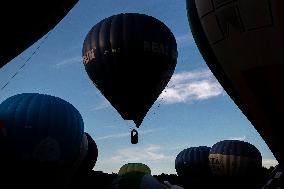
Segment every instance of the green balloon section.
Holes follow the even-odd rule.
[[[133,173],[133,172],[145,174],[151,174],[151,172],[150,168],[146,165],[142,163],[129,163],[124,165],[120,168],[120,169],[118,173],[118,175],[124,175],[128,173]]]
[[[146,165],[142,163],[130,163],[123,165],[120,169],[118,173],[118,177],[112,181],[111,189],[165,189],[167,188],[164,184],[160,183],[157,179],[152,176],[150,168]]]

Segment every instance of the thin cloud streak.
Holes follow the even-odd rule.
[[[105,98],[96,105],[91,108],[90,111],[96,111],[104,109],[111,107],[111,104],[109,102],[109,100],[108,102]]]
[[[77,63],[82,61],[82,57],[81,56],[77,56],[72,58],[71,58],[63,60],[64,61],[61,61],[58,63],[52,66],[55,68],[60,68],[64,66]]]
[[[176,37],[176,41],[178,45],[182,45],[193,41],[193,37],[192,37],[191,33],[187,33],[187,34],[180,35]]]
[[[172,161],[174,157],[164,154],[166,153],[160,152],[164,149],[159,145],[149,144],[151,145],[145,146],[147,147],[136,149],[138,148],[133,147],[129,148],[125,148],[117,151],[115,155],[109,160],[114,163],[121,162],[135,162],[150,161],[163,162]]]
[[[121,138],[129,137],[130,135],[129,131],[128,133],[124,133],[112,134],[96,138],[95,140],[97,141],[102,140],[108,139]],[[157,131],[161,129],[150,129],[148,130],[140,131],[139,134],[141,135],[149,133],[157,132]]]
[[[246,136],[241,136],[243,137],[231,137],[227,139],[229,140],[236,140],[245,141],[246,140]]]
[[[173,75],[171,80],[168,85],[169,86],[162,93],[159,98],[161,102],[166,104],[183,103],[188,103],[194,101],[206,100],[213,97],[216,97],[223,94],[224,90],[209,70],[198,70],[196,71],[188,72],[184,72],[178,73]]]

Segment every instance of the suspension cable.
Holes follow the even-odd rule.
[[[13,77],[10,77],[6,83],[1,87],[1,91],[5,89],[7,85],[11,82],[14,77],[20,73],[20,72],[31,59],[37,52],[38,54],[38,52],[40,48],[45,42],[50,35],[53,29],[52,30],[51,29],[39,44],[35,50],[33,52],[26,60],[27,61],[24,61],[23,65],[11,76]]]

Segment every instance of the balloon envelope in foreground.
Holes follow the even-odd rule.
[[[129,163],[124,165],[120,168],[120,169],[118,173],[118,175],[123,175],[129,173],[137,172],[147,174],[151,174],[151,169],[146,165],[142,163]]]
[[[51,165],[53,167],[72,167],[80,152],[80,146],[83,134],[84,127],[82,117],[76,108],[65,100],[53,96],[34,93],[23,93],[8,98],[0,104],[0,119],[2,123],[2,134],[0,134],[0,155],[0,166],[7,166],[11,168],[18,165],[27,165],[29,162],[33,164]]]
[[[278,164],[273,171],[270,176],[266,184],[261,188],[264,189],[277,189],[284,188],[284,165]]]
[[[210,170],[208,157],[209,155],[210,147],[204,146],[200,146],[198,147],[192,147],[185,149],[178,154],[175,160],[175,168],[178,175],[180,177],[187,179],[189,179],[193,177],[200,177],[209,176],[211,172]]]
[[[271,1],[263,0],[252,0],[248,1],[244,0],[231,1],[209,0],[187,0],[187,11],[192,33],[199,49],[208,66],[226,91],[255,127],[267,144],[278,161],[283,163],[284,159],[283,141],[284,119],[284,97],[283,83],[284,57],[284,29],[284,14],[283,10],[284,6],[284,1],[280,0]]]
[[[261,167],[262,162],[262,158],[260,153],[257,148],[253,145],[247,142],[236,140],[223,140],[213,145],[210,151],[209,158],[210,166],[214,175],[227,176],[252,176],[257,173]]]
[[[93,169],[96,163],[98,155],[98,150],[97,146],[95,142],[89,134],[85,132],[86,138],[87,138],[88,146],[85,157],[84,158],[80,166],[79,171],[80,172],[87,173]]]
[[[1,27],[1,33],[0,60],[0,68],[6,64],[42,37],[58,24],[62,20],[78,1],[79,0],[62,0],[50,1],[46,0],[44,1],[1,1],[0,11]]]
[[[166,25],[153,17],[142,14],[134,13],[128,13],[111,16],[105,19],[96,24],[89,32],[85,38],[82,51],[85,68],[90,78],[105,97],[120,114],[123,119],[134,121],[138,127],[142,122],[144,117],[167,84],[174,72],[177,60],[177,47],[174,35]]]
[[[128,174],[118,176],[112,183],[111,188],[112,189],[167,189],[166,185],[165,185],[161,183],[155,178],[152,175],[143,173],[135,172],[131,172],[133,173],[126,173]]]

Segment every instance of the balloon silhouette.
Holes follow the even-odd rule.
[[[0,167],[9,166],[13,167],[13,165],[20,166],[30,163],[35,164],[51,165],[54,167],[72,167],[79,155],[81,143],[84,127],[82,117],[76,108],[71,104],[60,98],[48,95],[33,93],[23,93],[8,98],[0,104],[0,118],[1,122],[0,135],[0,155]]]
[[[213,145],[210,151],[209,156],[209,160],[211,169],[214,175],[225,176],[252,176],[260,170],[262,162],[262,158],[260,153],[257,148],[253,145],[247,142],[236,140],[223,140]]]
[[[282,10],[284,6],[284,2],[280,0],[273,1],[259,0],[253,0],[249,1],[241,0],[232,1],[220,0],[187,0],[187,10],[188,18],[192,33],[199,49],[208,66],[229,95],[251,122],[267,144],[279,162],[284,162],[283,138],[284,120],[283,114],[284,98],[284,91],[282,86],[284,65],[284,46],[283,38],[284,14]]]
[[[81,168],[84,167],[83,164],[88,152],[89,146],[88,139],[85,133],[83,133],[83,134],[80,147],[80,151],[78,156],[72,167],[73,169],[72,175],[75,175],[79,173],[82,173]]]
[[[133,120],[138,128],[152,105],[166,86],[172,75],[175,69],[177,58],[177,47],[175,38],[168,27],[160,21],[150,16],[136,13],[126,13],[112,16],[105,19],[96,24],[88,33],[84,41],[82,53],[84,65],[89,77],[105,97],[120,114],[124,120]]]
[[[92,137],[87,133],[85,131],[85,135],[87,139],[88,147],[86,153],[82,162],[80,165],[78,172],[81,174],[87,173],[93,169],[96,163],[98,155],[98,149],[96,144]]]
[[[278,164],[273,171],[269,177],[266,183],[262,188],[265,189],[277,189],[284,188],[284,165]]]
[[[169,187],[159,182],[156,178],[149,174],[136,172],[132,172],[125,175],[120,175],[112,181],[111,189],[168,189]]]
[[[20,1],[16,3],[11,1],[7,1],[1,4],[0,11],[1,9],[1,45],[0,50],[1,54],[0,59],[0,68],[2,67],[38,40],[42,37],[58,24],[62,20],[78,1],[79,0],[59,0],[55,1],[45,1],[44,4],[41,2],[24,1]]]
[[[189,179],[192,177],[202,177],[209,176],[211,172],[210,170],[208,157],[209,155],[210,147],[204,146],[201,146],[197,147],[192,147],[182,150],[177,156],[175,160],[175,168],[177,173],[179,177],[181,177],[185,179]]]

